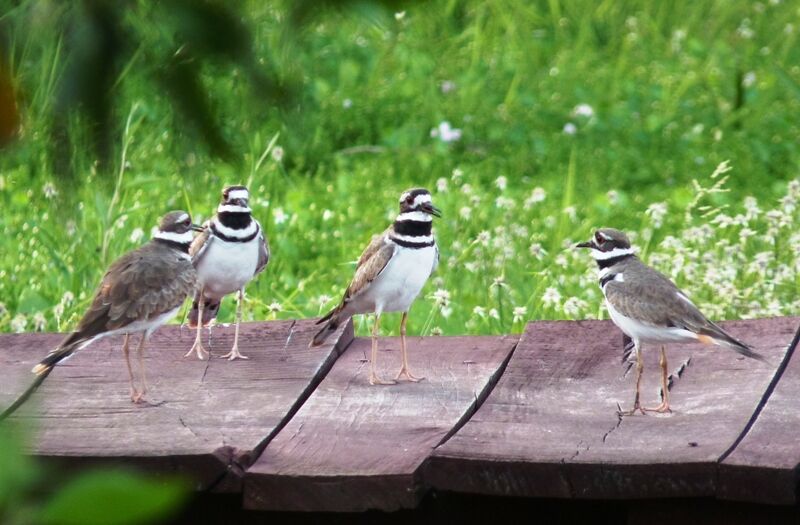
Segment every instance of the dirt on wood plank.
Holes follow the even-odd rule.
[[[418,477],[419,468],[437,444],[468,416],[498,377],[503,365],[517,342],[517,336],[496,337],[409,337],[408,346],[412,372],[426,377],[419,383],[402,382],[392,386],[369,386],[368,381],[370,338],[357,338],[293,419],[274,439],[257,462],[246,472],[244,504],[248,509],[351,512],[371,509],[392,510],[416,506],[424,489]],[[380,339],[379,374],[385,378],[394,377],[400,367],[399,338]]]
[[[79,352],[54,370],[34,396],[13,417],[36,431],[31,453],[55,462],[77,466],[109,462],[130,464],[157,472],[181,472],[194,479],[198,490],[240,491],[241,470],[253,460],[253,456],[300,405],[331,366],[340,352],[352,338],[352,324],[345,325],[322,348],[308,349],[308,344],[316,328],[312,320],[296,321],[288,320],[242,324],[238,348],[250,359],[231,362],[214,356],[207,361],[183,357],[193,342],[195,332],[175,326],[162,327],[151,338],[145,361],[149,385],[146,404],[135,405],[130,401],[127,371],[121,349],[121,337],[101,340]],[[6,407],[32,381],[31,367],[63,338],[60,334],[0,335],[0,406]],[[217,357],[227,352],[232,344],[234,327],[214,326],[210,349]]]
[[[560,498],[645,498],[713,496],[716,490],[717,462],[744,429],[755,410],[791,340],[797,321],[793,319],[780,318],[722,323],[733,335],[752,342],[770,363],[747,359],[725,347],[673,344],[666,348],[673,380],[671,391],[673,414],[618,416],[617,409],[633,406],[634,371],[621,362],[622,348],[619,330],[609,321],[541,322],[529,324],[502,378],[476,414],[452,437],[433,454],[424,471],[424,480],[438,489],[471,493]],[[659,404],[658,346],[649,346],[644,348],[646,365],[642,390],[645,407]]]

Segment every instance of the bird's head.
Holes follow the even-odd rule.
[[[421,212],[425,214],[440,217],[442,212],[433,205],[430,192],[423,188],[416,188],[410,189],[402,193],[399,200],[400,210],[401,214],[412,212]]]
[[[246,186],[238,185],[233,185],[223,189],[222,194],[221,205],[230,208],[226,211],[234,211],[234,208],[241,208],[241,211],[249,211],[249,192]]]
[[[602,228],[597,230],[589,241],[579,243],[574,246],[577,248],[589,248],[593,257],[597,260],[604,260],[626,255],[634,254],[629,238],[622,231],[610,228]]]

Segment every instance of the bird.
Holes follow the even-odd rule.
[[[439,251],[432,229],[432,217],[441,217],[441,211],[433,205],[430,192],[423,188],[413,188],[402,193],[399,200],[400,212],[391,226],[379,235],[375,235],[358,260],[355,274],[340,303],[316,323],[324,325],[311,341],[310,346],[319,346],[343,323],[355,314],[374,313],[369,381],[371,385],[393,384],[402,379],[415,382],[425,378],[413,376],[409,368],[406,343],[406,326],[409,309],[438,264]],[[400,371],[394,380],[382,380],[376,374],[377,342],[381,315],[385,312],[402,312],[400,331],[402,363]]]
[[[249,203],[249,192],[246,186],[234,185],[223,188],[222,197],[215,216],[203,225],[203,230],[195,239],[190,248],[190,252],[198,277],[198,287],[189,316],[189,326],[197,330],[195,343],[185,357],[195,353],[200,360],[208,359],[209,353],[202,345],[201,328],[207,326],[216,318],[222,299],[229,294],[238,292],[238,302],[236,316],[234,342],[230,352],[220,357],[230,360],[249,358],[239,352],[238,343],[245,286],[267,267],[270,257],[268,241],[259,222],[253,218]]]
[[[630,416],[638,411],[644,414],[648,412],[666,413],[671,412],[669,397],[667,363],[665,344],[676,343],[697,342],[727,347],[747,357],[765,361],[764,357],[747,344],[735,338],[704,316],[691,300],[668,277],[644,264],[635,254],[628,237],[620,230],[609,228],[597,229],[590,241],[578,243],[574,247],[589,249],[598,266],[600,286],[604,295],[606,307],[612,320],[633,342],[637,368],[635,397],[633,409],[619,413]],[[661,345],[660,357],[662,401],[657,407],[645,408],[640,403],[640,388],[643,369],[642,347],[644,343]]]
[[[99,339],[115,335],[124,335],[122,348],[129,375],[131,400],[136,403],[143,401],[147,386],[143,357],[144,348],[152,333],[176,315],[187,297],[195,291],[196,273],[188,251],[194,234],[200,227],[193,224],[189,213],[182,211],[172,211],[163,216],[157,231],[148,243],[125,254],[112,263],[104,275],[91,304],[74,330],[31,370],[37,376],[31,387],[10,407],[0,416],[0,420],[5,418],[23,403],[53,370],[55,366]],[[137,349],[142,388],[137,388],[129,354],[130,335],[142,333]]]

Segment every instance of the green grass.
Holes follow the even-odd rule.
[[[48,126],[54,86],[63,65],[62,44],[47,28],[59,15],[49,3],[30,0],[3,17],[11,23],[12,67],[24,109],[22,137],[0,155],[0,330],[68,330],[79,319],[107,263],[140,243],[163,212],[182,207],[201,220],[212,214],[223,184],[250,183],[254,212],[269,234],[273,257],[268,268],[248,289],[247,319],[313,317],[332,307],[350,280],[354,262],[370,238],[389,224],[402,189],[428,186],[445,216],[435,224],[442,262],[410,314],[412,333],[501,333],[521,330],[526,319],[605,317],[591,259],[568,247],[602,225],[630,231],[644,258],[675,279],[713,318],[728,318],[800,313],[798,212],[800,143],[800,26],[793,2],[558,2],[437,2],[408,6],[403,16],[329,14],[288,38],[280,7],[250,1],[242,11],[258,42],[255,54],[287,77],[301,79],[298,107],[279,109],[253,91],[235,68],[216,63],[204,67],[204,84],[212,96],[223,133],[236,147],[234,163],[212,159],[148,79],[154,67],[135,51],[115,87],[116,166],[111,176],[97,174],[88,148],[76,147],[75,168],[82,181],[73,191],[60,186],[49,172]],[[443,120],[463,131],[459,140],[447,144],[430,134]],[[158,20],[134,19],[128,21],[156,41]],[[224,302],[220,319],[232,321],[234,300]],[[715,168],[726,159],[734,169],[712,178]],[[591,107],[592,116],[575,114],[581,103]],[[278,162],[270,145],[283,148]],[[75,122],[74,138],[86,134]]]

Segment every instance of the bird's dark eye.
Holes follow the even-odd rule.
[[[413,203],[414,199],[414,197],[410,195],[406,198],[406,203],[410,204]]]
[[[598,245],[602,245],[602,244],[607,241],[601,236],[599,232],[595,234],[595,240]]]

